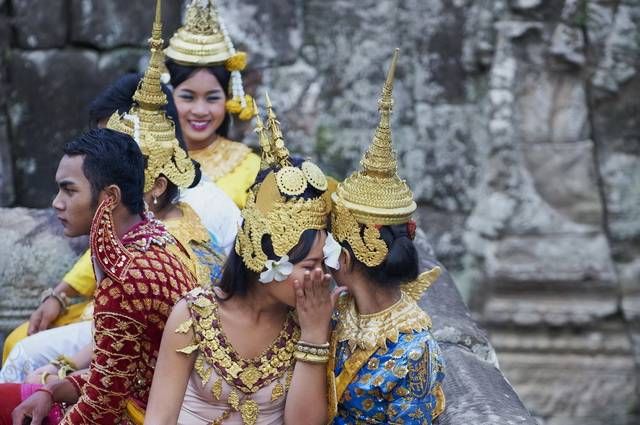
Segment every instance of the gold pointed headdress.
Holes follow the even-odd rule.
[[[150,191],[157,177],[161,174],[181,189],[188,187],[193,183],[196,171],[192,161],[180,146],[175,133],[175,126],[172,120],[168,118],[162,108],[168,102],[166,96],[161,87],[161,75],[164,62],[161,15],[161,0],[156,0],[156,13],[151,37],[149,41],[151,55],[148,66],[133,97],[133,104],[128,113],[120,116],[117,111],[108,119],[107,128],[125,133],[133,137],[139,145],[146,159],[144,192]]]
[[[380,237],[380,232],[376,226],[408,223],[417,206],[413,198],[413,194],[405,181],[398,176],[396,154],[393,149],[390,122],[390,117],[393,105],[392,90],[399,49],[396,48],[378,104],[380,120],[371,143],[360,163],[360,170],[346,178],[332,195],[333,205],[332,233],[339,242],[347,241],[360,261],[370,267],[383,263],[388,251],[386,244]],[[361,233],[361,225],[365,226]]]
[[[250,120],[254,114],[253,99],[244,93],[241,75],[240,73],[246,66],[247,56],[245,52],[237,52],[229,36],[226,26],[220,17],[214,0],[191,0],[187,7],[183,24],[170,39],[169,45],[165,50],[166,56],[179,64],[196,67],[203,67],[215,65],[224,65],[227,70],[231,72],[230,88],[231,96],[226,105],[227,112],[238,115],[241,120]]]
[[[300,237],[305,230],[312,229],[320,230],[325,229],[330,208],[327,189],[327,179],[319,167],[307,159],[298,167],[292,165],[288,150],[284,144],[284,139],[277,118],[267,95],[267,107],[268,111],[266,128],[258,114],[256,128],[262,152],[261,173],[268,173],[262,182],[254,185],[242,213],[244,220],[237,236],[235,248],[236,253],[241,256],[247,268],[258,273],[264,269],[268,257],[262,247],[263,236],[270,236],[274,252],[279,258],[289,253],[299,242]],[[321,194],[317,196],[305,199],[302,195],[311,187]]]

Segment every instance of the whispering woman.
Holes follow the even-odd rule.
[[[437,343],[430,331],[431,318],[416,304],[422,293],[439,275],[440,269],[436,268],[419,275],[417,250],[413,242],[415,225],[411,217],[416,208],[412,193],[405,181],[398,177],[396,156],[392,146],[390,123],[393,78],[398,54],[396,49],[379,104],[381,119],[372,142],[361,162],[361,169],[344,180],[332,195],[333,206],[331,224],[332,237],[328,238],[326,251],[327,263],[337,283],[346,287],[349,294],[338,301],[331,351],[334,355],[329,366],[329,415],[334,424],[368,423],[373,424],[429,424],[444,410],[444,395],[442,388],[444,373],[443,360]]]
[[[339,291],[330,292],[329,277],[322,272],[326,237],[326,226],[330,204],[327,194],[327,179],[315,164],[290,158],[274,113],[268,103],[269,113],[266,130],[257,119],[262,151],[261,169],[242,213],[244,221],[237,237],[235,249],[226,261],[219,290],[202,288],[191,292],[175,306],[166,326],[152,387],[146,422],[154,425],[173,424],[195,425],[216,424],[325,424],[327,419],[326,380],[326,364],[329,359],[329,328],[334,301]]]

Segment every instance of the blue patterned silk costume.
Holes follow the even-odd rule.
[[[437,343],[430,331],[431,323],[429,316],[419,307],[414,299],[415,292],[403,291],[400,300],[387,309],[374,314],[358,315],[353,297],[343,297],[338,305],[337,322],[332,343],[335,348],[335,359],[330,365],[334,372],[329,374],[330,389],[334,378],[339,400],[332,413],[330,404],[335,403],[336,394],[329,395],[330,415],[335,415],[332,424],[430,424],[444,409],[445,400],[441,385],[444,378],[444,363]],[[429,272],[434,279],[439,275],[439,268]]]

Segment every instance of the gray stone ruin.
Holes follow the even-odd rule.
[[[538,423],[547,425],[640,424],[640,0],[217,0],[237,48],[248,51],[249,65],[245,73],[246,90],[259,98],[268,87],[292,152],[312,157],[325,170],[339,179],[355,168],[378,122],[376,103],[393,48],[401,48],[394,90],[393,135],[402,175],[414,190],[419,206],[419,224],[436,254],[423,245],[424,258],[436,258],[450,270],[423,299],[449,362],[449,407],[440,423],[530,423],[518,395]],[[98,91],[124,71],[140,70],[153,11],[150,0],[0,0],[0,207],[48,208],[54,189],[53,176],[63,143],[87,126],[86,105]],[[56,281],[78,253],[56,235],[48,211],[10,208],[0,212],[0,258],[0,285],[5,295],[0,302],[0,324],[5,331],[27,315],[40,288]],[[165,1],[165,41],[179,24],[181,1]],[[235,123],[233,138],[257,146],[249,125]],[[451,280],[457,284],[474,314],[470,316]],[[46,249],[30,252],[37,244]]]

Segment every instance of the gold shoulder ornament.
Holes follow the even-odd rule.
[[[417,302],[431,285],[437,281],[440,276],[442,271],[439,266],[436,266],[420,274],[417,279],[402,285],[401,290],[407,294],[412,299]]]

